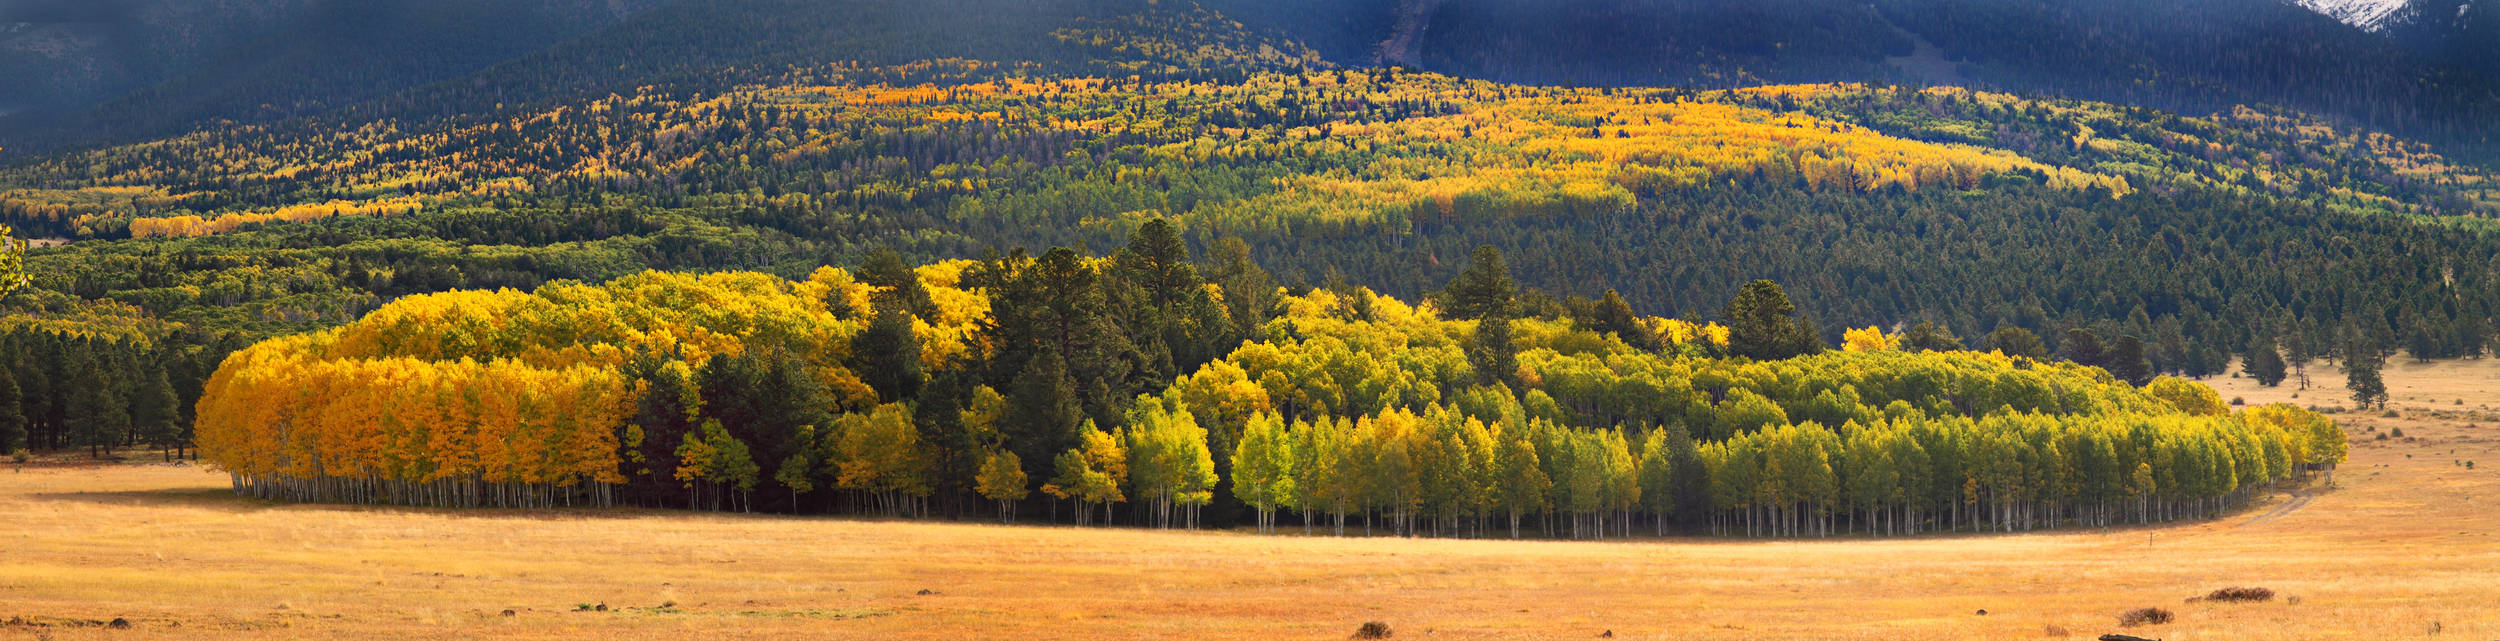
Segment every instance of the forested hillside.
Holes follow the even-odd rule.
[[[1377,69],[1123,80],[1029,73],[1017,66],[953,59],[891,67],[837,65],[789,71],[777,82],[714,95],[656,88],[502,116],[237,128],[21,163],[7,172],[0,211],[33,235],[81,239],[33,255],[37,286],[11,305],[63,323],[116,306],[197,329],[265,335],[344,323],[397,296],[456,288],[533,287],[554,279],[601,281],[648,269],[757,268],[793,278],[886,245],[918,258],[971,257],[986,248],[1056,245],[1109,248],[1146,216],[1172,216],[1201,249],[1218,234],[1242,237],[1258,260],[1305,284],[1340,277],[1408,297],[1433,286],[1476,244],[1510,250],[1526,284],[1560,297],[1620,289],[1649,313],[1707,316],[1726,284],[1763,276],[1810,286],[1800,304],[1828,327],[1936,321],[1973,335],[2015,325],[2052,338],[2075,325],[2144,338],[2159,370],[2204,375],[2260,337],[2333,347],[2354,331],[2391,350],[2402,339],[2428,356],[2477,354],[2492,338],[2492,177],[2403,139],[2333,129],[2295,115],[2249,110],[2218,118],[1972,92],[1819,86],[1707,92],[1539,89]],[[1134,50],[1209,26],[1189,14],[1068,39],[1101,51]],[[1281,66],[1300,59],[1248,40],[1190,58]]]
[[[314,411],[261,398],[297,378],[344,386],[300,402],[391,401],[351,388],[372,375],[454,396],[494,381],[562,403],[681,414],[704,462],[741,443],[766,476],[792,455],[836,460],[722,414],[719,440],[692,413],[645,407],[665,369],[687,389],[820,385],[822,404],[782,408],[830,438],[842,413],[864,429],[950,429],[985,385],[1006,400],[1062,379],[1075,402],[1052,407],[1054,425],[1196,424],[1221,462],[1250,417],[1163,393],[1177,381],[1239,369],[1287,434],[1410,420],[1454,430],[1523,412],[1515,434],[1620,429],[1626,447],[1674,425],[1706,447],[1772,447],[1717,414],[1741,386],[1830,432],[1772,430],[1783,443],[1850,443],[1849,425],[1919,430],[1894,400],[1948,432],[2137,430],[2248,435],[2245,420],[2188,419],[2140,402],[2157,376],[2221,376],[2234,356],[2374,363],[2401,349],[2418,358],[2478,357],[2494,345],[2500,288],[2494,176],[2442,146],[2290,108],[2236,105],[2210,113],[1945,87],[1824,84],[1696,88],[1543,86],[1332,61],[1340,44],[1300,45],[1283,28],[1192,2],[673,2],[455,79],[291,118],[211,126],[141,142],[25,157],[0,166],[0,220],[41,244],[25,256],[29,286],[0,297],[0,362],[11,362],[23,432],[0,446],[90,450],[187,441],[193,412],[228,439],[262,438],[273,411]],[[1917,328],[1920,349],[1999,348],[2028,361],[1964,356],[1810,356],[1795,365],[1842,382],[1807,390],[1689,382],[1697,376],[1761,377],[1791,354],[1751,353],[1705,338],[1738,286],[1766,278],[1792,287],[1796,345],[1842,343],[1844,328]],[[1420,303],[1475,261],[1482,246],[1508,257],[1519,350],[1455,348],[1469,359],[1402,362],[1364,383],[1260,359],[1318,338],[1440,355],[1481,333],[1484,310]],[[591,495],[535,487],[568,480],[619,485],[601,501],[762,501],[721,490],[717,477],[580,452],[581,440],[533,464],[558,466],[488,499],[477,486],[347,484],[359,492],[435,492],[425,502],[583,500]],[[1931,366],[2078,390],[2093,408],[1910,392],[1868,378]],[[292,448],[348,445],[226,442],[220,458],[268,493],[345,492]],[[1678,376],[1602,386],[1658,395],[1654,407],[1576,397],[1546,370],[1578,355]],[[437,404],[493,414],[487,424],[630,442],[597,407],[557,419],[462,397]],[[769,308],[786,327],[750,356],[751,320],[676,317],[701,304]],[[1004,447],[1038,485],[1085,432]],[[858,336],[919,342],[920,372],[859,365]],[[397,409],[337,408],[337,431],[400,438]],[[878,310],[876,287],[902,288],[912,263],[926,281],[902,316]],[[1802,404],[1845,382],[1872,411],[1809,412]],[[1020,322],[1059,323],[1058,363],[1006,344],[1041,341]],[[1154,268],[1099,261],[1149,230]],[[2079,519],[2070,496],[2017,493],[2014,503]],[[1190,253],[1217,254],[1205,283],[1174,286]],[[926,479],[973,479],[981,461],[958,458]],[[1119,340],[1076,341],[1074,325],[1120,327]],[[678,460],[672,435],[639,450],[642,460]],[[513,322],[554,323],[553,337],[507,334]],[[1836,14],[1807,20],[1840,34],[1861,18]],[[1899,43],[1878,39],[1812,45],[1890,51]],[[914,494],[888,487],[885,510],[913,509]],[[2170,494],[2173,508],[2229,493]]]
[[[883,253],[854,273],[827,267],[798,282],[757,273],[637,274],[605,284],[409,297],[339,329],[264,342],[234,355],[209,382],[198,436],[204,460],[235,474],[239,489],[270,498],[428,505],[665,505],[720,509],[927,515],[1045,510],[1046,518],[1196,527],[1206,506],[1248,510],[1263,529],[1296,511],[1303,526],[1451,535],[1623,536],[1636,526],[1782,536],[2094,525],[2210,514],[2311,463],[2340,461],[2345,436],[2323,417],[2283,405],[2231,414],[2209,388],[2167,377],[2137,389],[2102,370],[2003,353],[1917,352],[1871,328],[1838,353],[1799,328],[1779,287],[1756,282],[1728,305],[1732,327],[1636,316],[1614,296],[1563,318],[1520,318],[1499,254],[1487,248],[1433,302],[1415,306],[1359,288],[1280,290],[1232,244],[1202,275],[1169,225],[1155,220],[1104,260],[1061,249],[909,268]]]

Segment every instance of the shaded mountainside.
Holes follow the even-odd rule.
[[[2209,114],[2244,104],[2280,105],[2438,142],[2478,159],[2489,154],[2500,78],[2489,14],[2462,0],[2416,0],[2388,15],[2381,35],[2280,0],[1282,0],[1149,3],[1142,0],[989,0],[800,2],[784,0],[457,0],[448,2],[281,0],[55,2],[30,0],[0,10],[1,75],[39,79],[0,90],[0,155],[160,137],[223,120],[254,123],[354,107],[359,120],[496,111],[505,105],[598,95],[741,69],[765,78],[785,67],[851,59],[884,65],[941,57],[1033,62],[1056,68],[1106,57],[1069,48],[1059,34],[1079,21],[1118,22],[1194,13],[1265,42],[1303,42],[1336,66],[1383,64],[1530,85],[1734,87],[1776,83],[1861,81],[1964,84]],[[1205,43],[1172,41],[1166,59]],[[1156,56],[1132,49],[1111,58]]]
[[[660,0],[430,0],[426,2],[351,2],[339,0],[124,0],[61,2],[33,0],[0,11],[0,77],[36,79],[0,88],[0,128],[1,146],[26,151],[95,142],[171,135],[217,121],[259,122],[321,112],[467,74],[616,23],[657,4]]]
[[[299,116],[329,117],[329,123],[503,113],[510,106],[636,90],[645,85],[690,82],[708,91],[777,78],[789,68],[857,61],[879,66],[953,57],[1000,61],[1054,71],[1108,75],[1173,73],[1177,69],[1213,70],[1205,49],[1251,50],[1263,63],[1228,57],[1220,67],[1236,73],[1268,66],[1324,64],[1286,41],[1254,33],[1193,4],[1160,5],[1142,0],[848,0],[840,2],[781,0],[536,0],[524,3],[460,0],[448,2],[313,3],[301,6],[240,3],[281,26],[256,28],[180,51],[130,53],[103,46],[63,53],[73,61],[116,55],[156,66],[58,102],[0,118],[0,158],[54,149],[171,136],[214,122],[267,123]],[[37,32],[117,30],[126,37],[97,39],[98,44],[171,37],[141,18],[169,11],[132,3],[131,17],[56,11],[33,14],[53,23],[23,23],[16,28]],[[36,56],[0,56],[0,68],[50,69],[65,63]],[[1116,51],[1094,45],[1114,39],[1134,44]],[[196,65],[167,58],[202,57]]]
[[[1403,64],[1415,68],[1528,84],[1730,87],[1756,84],[1841,81],[1924,82],[1939,75],[1903,65],[1919,38],[1935,43],[1966,80],[1984,88],[2042,93],[2196,113],[2226,111],[2234,105],[2272,103],[2489,152],[2500,74],[2490,34],[2450,20],[2408,30],[2406,15],[2455,15],[2458,0],[2418,0],[2389,20],[2405,45],[2280,0],[1876,0],[1734,0],[1358,0],[1350,2],[1221,0],[1217,5],[1248,22],[1277,28],[1342,62]]]

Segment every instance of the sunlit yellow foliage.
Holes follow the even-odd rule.
[[[623,373],[631,358],[656,357],[685,377],[713,358],[769,347],[801,358],[839,407],[864,411],[877,396],[851,369],[851,341],[863,328],[876,291],[843,269],[826,267],[800,282],[748,271],[701,274],[646,272],[598,285],[559,281],[533,291],[458,291],[404,297],[338,329],[265,341],[234,355],[208,383],[198,425],[204,458],[252,483],[275,484],[276,494],[316,492],[328,497],[432,503],[543,500],[551,488],[617,483],[617,442],[640,389]],[[986,294],[959,286],[971,261],[947,261],[917,268],[933,307],[915,325],[929,370],[968,366],[988,356],[980,328],[991,312]],[[519,486],[503,498],[457,495],[506,482]],[[390,492],[434,492],[419,498],[377,495]]]
[[[215,465],[253,483],[293,483],[302,498],[418,501],[411,493],[426,491],[478,492],[486,486],[571,487],[582,483],[622,483],[615,462],[615,426],[631,412],[632,388],[618,372],[587,366],[544,368],[512,360],[427,361],[413,358],[327,359],[319,351],[337,335],[328,333],[273,340],[236,353],[214,377],[200,406],[197,444]]]
[[[324,203],[295,205],[264,212],[250,212],[223,214],[204,218],[196,215],[133,219],[130,223],[130,234],[137,238],[173,236],[201,236],[232,231],[247,224],[275,221],[299,222],[338,216],[382,216],[407,214],[422,210],[422,204],[409,197],[356,202],[334,200]]]
[[[131,234],[144,237],[215,234],[247,223],[395,213],[530,192],[558,180],[624,190],[674,184],[697,168],[816,164],[866,169],[830,192],[738,196],[783,207],[820,208],[834,202],[904,206],[955,199],[976,214],[1000,201],[1048,196],[996,178],[1059,164],[1120,190],[1160,184],[1174,168],[1204,165],[1308,167],[1239,186],[1239,195],[1152,210],[1208,229],[1242,229],[1318,222],[1402,226],[1493,217],[1606,216],[1636,207],[1643,192],[1712,187],[1743,174],[1834,190],[1974,188],[1983,175],[2020,169],[2046,175],[2054,186],[2131,191],[2124,179],[2032,162],[2003,151],[1894,138],[1852,125],[1729,103],[1725,94],[1521,87],[1428,74],[1364,71],[1251,74],[1239,82],[1035,77],[977,61],[937,60],[878,69],[850,63],[792,70],[786,79],[702,96],[649,86],[495,120],[417,130],[386,120],[321,138],[272,140],[269,131],[245,127],[87,154],[62,165],[96,187],[162,193],[167,187],[248,178],[324,199],[266,211],[167,215],[131,221]],[[1057,158],[1012,156],[906,172],[890,151],[895,134],[955,138],[982,127],[1018,137],[1117,138],[1132,146],[1115,162],[1078,147]],[[119,207],[19,199],[25,216],[114,216],[134,208],[126,196]],[[1177,59],[1248,56],[1284,61],[1305,53],[1242,50],[1166,51]],[[1113,34],[1125,28],[1108,24],[1068,37],[1108,47],[1156,48]],[[1760,88],[1747,95],[1822,95],[1845,87]],[[197,160],[177,167],[143,160],[163,152]],[[149,208],[180,210],[176,199]],[[1015,217],[1022,207],[985,213]]]
[[[1899,349],[1900,337],[1885,334],[1880,327],[1870,326],[1862,329],[1848,329],[1844,331],[1842,350],[1853,352],[1895,350]]]
[[[1730,328],[1715,322],[1699,323],[1680,319],[1648,317],[1641,320],[1653,332],[1670,345],[1689,345],[1701,341],[1714,346],[1723,348],[1727,346]]]

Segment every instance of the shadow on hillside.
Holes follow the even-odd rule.
[[[42,502],[68,502],[131,507],[188,507],[237,514],[246,514],[273,511],[359,513],[400,513],[448,518],[559,521],[600,520],[618,520],[659,516],[712,515],[716,514],[645,508],[558,508],[554,509],[450,508],[334,503],[297,503],[265,500],[241,496],[226,488],[179,488],[149,490],[32,493],[23,495],[28,500]]]
[[[236,513],[256,512],[285,506],[279,504],[242,498],[228,490],[213,488],[180,488],[174,489],[108,491],[32,493],[23,496],[32,501],[75,502],[114,506],[159,507],[174,506],[203,508]]]

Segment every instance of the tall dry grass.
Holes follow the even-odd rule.
[[[1604,543],[1326,538],[628,511],[461,511],[266,504],[234,498],[220,474],[169,465],[0,468],[0,636],[133,639],[305,638],[1026,639],[1167,638],[1343,639],[1365,621],[1387,622],[1400,638],[1588,639],[1610,629],[1618,639],[2016,639],[2063,631],[2082,639],[2117,630],[2121,613],[2148,605],[2173,611],[2175,621],[2126,631],[2166,639],[2366,639],[2425,636],[2435,623],[2445,639],[2500,639],[2500,468],[2500,393],[2500,361],[2390,367],[2401,418],[2339,414],[2357,432],[2401,426],[2412,440],[2359,440],[2335,487],[2282,517],[2249,523],[2273,504],[2219,521],[2104,531],[1872,540],[1755,541],[1692,539]],[[2266,586],[2283,597],[2263,603],[2182,602],[2227,586]],[[2223,397],[2289,401],[2289,392],[2222,378]],[[129,631],[73,625],[128,618]]]

